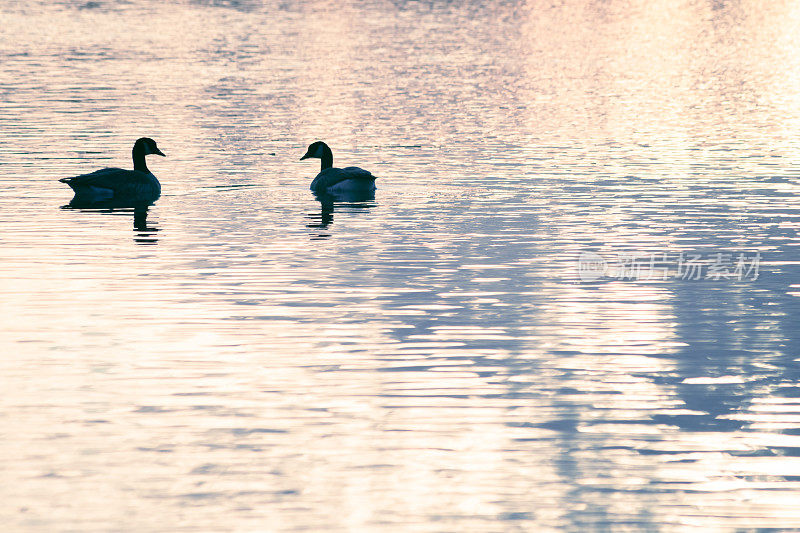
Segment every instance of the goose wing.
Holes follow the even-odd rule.
[[[310,188],[314,191],[324,191],[342,182],[349,180],[353,180],[363,182],[373,182],[376,178],[369,172],[357,167],[347,167],[345,168],[329,168],[320,172],[313,181]]]
[[[344,180],[345,179],[372,180],[374,181],[376,178],[370,172],[365,170],[358,167],[346,167],[340,170]]]
[[[153,176],[143,172],[126,170],[117,168],[108,168],[95,171],[94,172],[70,178],[66,178],[58,180],[67,184],[74,189],[89,187],[112,190],[123,195],[127,193],[132,194],[134,193],[154,180]]]
[[[71,186],[96,186],[108,188],[109,183],[109,179],[113,179],[113,177],[121,173],[130,172],[123,169],[117,168],[105,168],[90,173],[68,178],[63,178],[58,181],[65,183]]]

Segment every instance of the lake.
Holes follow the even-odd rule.
[[[24,0],[0,6],[0,299],[3,303],[0,369],[0,521],[13,531],[650,531],[800,528],[800,178],[800,4],[789,0],[415,1],[100,0],[87,2]],[[167,156],[147,158],[164,194],[148,211],[63,209],[73,194],[59,179],[110,166],[130,168],[133,140],[152,136]],[[374,201],[321,202],[308,190],[320,161],[299,159],[316,139],[331,145],[335,166],[363,166],[378,177]]]

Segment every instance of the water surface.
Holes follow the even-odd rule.
[[[46,3],[33,0],[0,6],[4,29],[0,37],[0,298],[3,302],[0,415],[0,520],[17,531],[511,531],[662,530],[800,527],[800,265],[800,50],[800,8],[792,1],[418,2],[103,1]],[[64,210],[71,192],[56,180],[107,166],[129,167],[133,139],[154,137],[168,158],[149,161],[165,192],[143,221],[131,211]],[[598,254],[613,267],[620,256],[700,254],[707,265],[718,254],[760,256],[758,276],[721,279],[612,275],[581,282],[577,260],[584,251]],[[363,166],[379,177],[375,201],[321,205],[307,189],[319,163],[297,160],[317,138],[332,145],[336,164]]]

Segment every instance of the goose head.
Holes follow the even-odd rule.
[[[301,157],[300,161],[310,158],[317,158],[322,159],[325,155],[326,151],[330,154],[330,148],[324,142],[320,141],[316,141],[309,146],[307,151],[305,155]]]
[[[156,143],[153,139],[144,137],[138,139],[135,143],[133,148],[134,152],[138,152],[144,155],[156,155],[165,156],[165,154],[157,147]]]

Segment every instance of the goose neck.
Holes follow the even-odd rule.
[[[146,163],[144,148],[142,145],[138,144],[133,147],[132,153],[134,170],[149,173]]]
[[[327,145],[323,145],[323,152],[321,158],[321,171],[333,166],[333,158],[332,153],[330,149]]]

